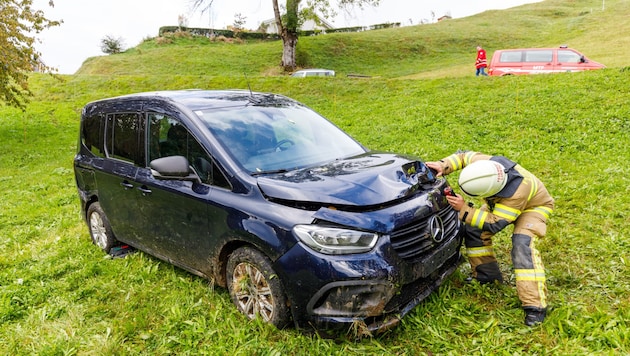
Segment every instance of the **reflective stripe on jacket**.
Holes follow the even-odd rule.
[[[487,63],[486,54],[485,50],[482,49],[477,52],[477,57],[476,62],[475,64],[477,69],[480,68],[485,67],[483,68],[487,67]]]
[[[554,202],[541,181],[528,171],[519,165],[500,156],[491,156],[472,151],[457,152],[441,160],[443,172],[445,175],[461,169],[473,162],[480,160],[496,160],[506,166],[508,177],[508,183],[505,188],[494,196],[485,199],[486,205],[481,208],[476,208],[466,204],[459,212],[459,218],[467,224],[485,231],[496,233],[515,221],[523,212],[535,212],[541,214],[547,220],[553,211]],[[516,184],[510,184],[510,179]]]

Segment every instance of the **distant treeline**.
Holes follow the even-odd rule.
[[[187,32],[193,35],[210,37],[215,36],[223,36],[229,38],[254,39],[269,40],[279,40],[280,36],[274,33],[270,33],[243,31],[236,31],[225,29],[193,28],[192,27],[172,26],[164,26],[159,28],[159,36],[162,36],[167,33],[172,33],[180,31]],[[339,28],[322,30],[298,31],[299,36],[310,36],[328,33],[355,32],[400,27],[400,22],[395,23],[387,23],[368,26],[363,26]]]

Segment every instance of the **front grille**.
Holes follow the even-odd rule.
[[[402,227],[394,231],[391,235],[390,239],[394,249],[403,260],[410,262],[414,262],[423,257],[442,244],[452,240],[453,236],[457,234],[459,230],[458,214],[452,207],[449,206],[436,213],[443,222],[444,231],[443,239],[439,242],[435,242],[431,233],[429,223],[431,219],[435,214],[424,218],[411,224]]]

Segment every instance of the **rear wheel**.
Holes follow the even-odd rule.
[[[110,249],[115,246],[118,242],[114,236],[109,222],[99,203],[95,202],[89,206],[87,213],[87,221],[92,241],[97,246],[107,253],[109,253]]]
[[[272,324],[278,328],[283,328],[288,324],[290,316],[285,294],[278,276],[273,271],[270,260],[260,252],[250,247],[244,247],[236,250],[231,254],[228,260],[226,274],[229,293],[234,303],[240,311],[252,319],[260,316],[264,321]]]

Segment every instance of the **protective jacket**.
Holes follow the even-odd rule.
[[[487,63],[486,52],[484,49],[479,49],[477,52],[476,64],[475,64],[477,69],[481,68],[485,68],[487,67]]]
[[[506,169],[508,178],[505,186],[500,192],[493,196],[485,199],[489,209],[479,209],[469,206],[464,207],[460,212],[460,218],[464,222],[485,231],[496,233],[512,223],[525,211],[535,211],[547,220],[553,211],[554,201],[538,178],[516,163],[502,156],[492,156],[470,151],[455,154],[443,159],[443,174],[447,175],[452,172],[463,168],[473,162],[479,160],[492,160],[501,163]],[[544,233],[536,235],[543,238]]]
[[[467,226],[465,242],[474,277],[483,282],[502,279],[492,246],[492,236],[513,223],[514,227],[512,238],[512,254],[518,293],[524,307],[546,308],[546,291],[544,266],[535,245],[536,240],[546,235],[546,222],[554,209],[554,201],[542,182],[528,171],[516,163],[502,156],[493,156],[471,151],[456,153],[441,160],[443,175],[457,171],[478,160],[492,160],[500,163],[506,168],[507,182],[504,188],[493,196],[484,199],[486,204],[476,209],[471,202],[460,210],[459,217]]]

